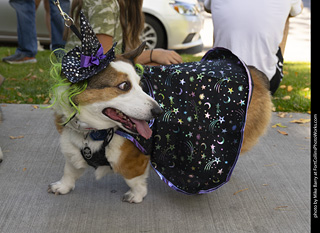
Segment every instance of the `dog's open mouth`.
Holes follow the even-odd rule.
[[[119,110],[112,108],[107,108],[103,110],[103,114],[115,121],[119,122],[120,123],[127,129],[133,132],[138,133],[143,137],[147,139],[151,138],[152,132],[152,131],[149,127],[148,123],[147,122],[143,120],[139,120],[128,116]]]

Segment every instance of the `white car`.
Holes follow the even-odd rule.
[[[202,41],[200,36],[200,32],[203,26],[203,22],[202,9],[197,0],[185,0],[181,1],[163,0],[144,0],[143,5],[143,11],[145,14],[145,28],[142,36],[142,40],[147,41],[147,45],[149,48],[153,48],[157,47],[177,50],[186,49],[202,45]]]
[[[143,5],[143,11],[145,14],[145,28],[141,36],[142,41],[147,41],[147,45],[149,49],[154,48],[164,48],[177,50],[186,49],[202,45],[202,41],[200,35],[200,31],[203,25],[202,7],[197,0],[182,0],[178,1],[168,0],[144,0]],[[17,36],[16,32],[17,28],[16,12],[10,5],[8,0],[0,0],[0,41],[4,42],[17,41]],[[38,40],[42,43],[46,44],[50,43],[49,33],[45,24],[45,11],[43,5],[43,0],[40,4],[36,13],[36,23]]]

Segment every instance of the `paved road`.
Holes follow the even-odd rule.
[[[160,233],[164,232],[185,233],[194,232],[201,233],[270,232],[293,233],[310,232],[310,123],[302,124],[289,123],[294,119],[311,118],[308,114],[289,113],[283,119],[274,114],[268,132],[254,149],[240,157],[229,183],[209,194],[189,196],[176,192],[164,184],[152,170],[148,181],[149,193],[142,204],[128,204],[120,201],[122,195],[129,189],[121,177],[113,174],[96,181],[93,175],[93,169],[89,169],[78,181],[76,189],[67,195],[57,196],[47,193],[47,184],[59,180],[63,171],[64,160],[59,147],[59,136],[54,127],[52,110],[35,109],[32,105],[2,105],[4,121],[0,126],[0,142],[4,155],[4,160],[0,165],[0,232],[9,233],[23,232],[28,233],[82,233],[94,232],[128,233],[149,232]],[[271,128],[278,123],[288,128]],[[278,133],[278,129],[287,132],[288,136]],[[17,139],[10,139],[11,135]]]

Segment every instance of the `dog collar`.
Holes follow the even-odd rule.
[[[90,134],[91,139],[95,141],[103,141],[107,138],[111,131],[110,130],[112,129],[112,132],[113,130],[113,128],[111,128],[111,129],[97,130],[92,131]]]

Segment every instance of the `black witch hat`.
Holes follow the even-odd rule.
[[[62,72],[70,82],[75,83],[85,80],[89,78],[98,73],[107,67],[111,61],[115,60],[115,54],[114,49],[117,43],[114,43],[112,48],[105,54],[103,54],[103,48],[89,23],[82,12],[80,12],[80,19],[81,45],[81,49],[77,46],[71,50],[63,57],[62,62]]]

